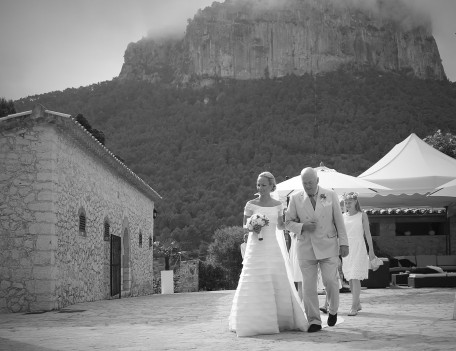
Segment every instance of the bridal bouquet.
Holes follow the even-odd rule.
[[[249,218],[247,219],[246,226],[249,231],[253,231],[258,232],[258,240],[263,240],[263,236],[261,232],[260,232],[263,227],[269,225],[269,220],[265,215],[259,214],[254,214]]]

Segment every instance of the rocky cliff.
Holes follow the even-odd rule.
[[[389,71],[406,71],[422,79],[446,79],[436,43],[432,34],[430,21],[425,17],[415,13],[399,1],[383,0],[360,2],[353,0],[228,0],[223,3],[213,3],[211,7],[199,11],[189,23],[184,38],[180,40],[166,40],[158,42],[151,39],[144,39],[128,46],[123,67],[119,77],[123,79],[144,79],[152,81],[162,80],[186,83],[193,77],[216,77],[242,79],[252,79],[283,76],[289,74],[319,73],[334,70],[345,64],[359,68],[367,66]]]

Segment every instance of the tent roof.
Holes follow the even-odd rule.
[[[359,178],[371,181],[390,188],[396,191],[407,193],[426,193],[447,182],[456,178],[456,160],[435,149],[419,138],[416,134],[412,133],[408,138],[396,145],[382,158],[375,164],[359,176]]]

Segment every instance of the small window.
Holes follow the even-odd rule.
[[[80,235],[85,236],[86,236],[86,216],[85,212],[83,208],[80,208],[79,213],[79,231]]]
[[[86,230],[86,218],[84,214],[80,214],[79,217],[79,231],[81,232],[85,232]]]
[[[110,239],[110,225],[108,221],[105,221],[104,226],[104,241],[109,241]]]
[[[141,231],[139,233],[139,247],[142,248],[143,237]]]

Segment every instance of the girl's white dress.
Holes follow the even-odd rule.
[[[262,228],[263,240],[259,242],[257,233],[250,232],[243,262],[243,267],[239,281],[233,300],[229,321],[229,327],[231,331],[235,331],[239,337],[263,334],[272,334],[287,330],[299,330],[306,331],[308,326],[303,307],[299,300],[294,284],[284,237],[282,231],[277,229],[277,216],[282,214],[283,209],[282,205],[271,207],[263,207],[249,203],[247,203],[244,214],[248,216],[258,213],[266,215],[269,220],[269,225]]]
[[[342,270],[346,280],[356,279],[361,280],[368,279],[369,259],[364,238],[364,232],[362,218],[362,212],[359,212],[354,215],[348,215],[348,213],[343,213],[344,221],[347,233],[349,246],[349,255],[342,258]]]

